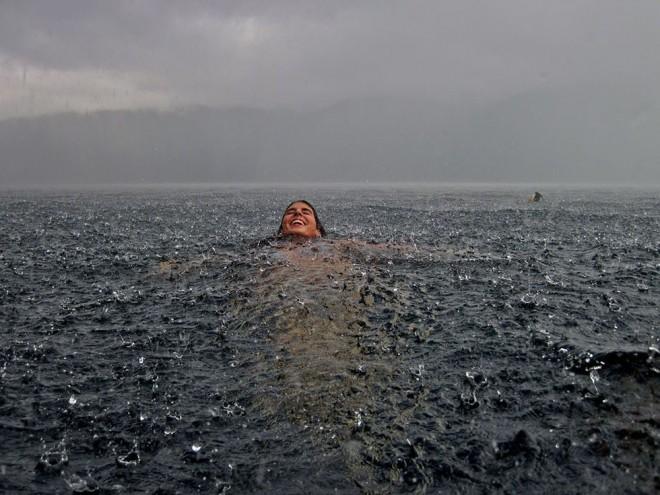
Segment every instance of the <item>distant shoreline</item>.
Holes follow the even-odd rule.
[[[571,183],[497,182],[373,182],[366,181],[357,183],[329,182],[269,183],[265,182],[189,183],[114,183],[82,184],[10,184],[0,185],[0,192],[129,192],[152,191],[205,191],[241,189],[250,190],[269,189],[298,191],[302,189],[315,191],[324,190],[399,190],[412,191],[416,190],[427,191],[542,191],[611,190],[615,191],[628,190],[653,191],[660,190],[660,184],[618,183],[589,183],[575,182]]]

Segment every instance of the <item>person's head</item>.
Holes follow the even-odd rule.
[[[284,212],[277,235],[282,236],[290,235],[313,238],[325,236],[325,230],[322,225],[314,208],[310,203],[304,200],[297,200],[288,205]]]

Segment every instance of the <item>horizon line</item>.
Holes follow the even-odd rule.
[[[517,190],[522,189],[536,190],[541,189],[564,189],[568,190],[583,189],[636,189],[651,190],[660,189],[660,183],[612,182],[595,182],[573,181],[568,182],[492,181],[375,181],[364,180],[357,182],[353,181],[277,182],[252,181],[222,182],[138,182],[124,183],[120,182],[96,183],[27,183],[0,185],[0,192],[43,192],[52,191],[75,192],[131,191],[176,190],[195,190],[258,189],[271,188],[285,190],[305,188],[318,190],[328,188],[353,189],[357,190],[382,188],[391,189],[420,189],[424,190],[443,189],[477,189],[490,188],[500,190],[513,189]]]

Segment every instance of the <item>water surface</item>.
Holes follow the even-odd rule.
[[[658,491],[658,334],[660,201],[656,191],[550,190],[541,203],[527,204],[525,190],[483,189],[315,190],[304,195],[316,205],[331,238],[305,244],[259,243],[276,229],[282,210],[300,191],[261,188],[70,192],[3,192],[0,201],[0,424],[4,446],[0,455],[0,489],[8,493],[400,493],[586,493],[653,493]]]

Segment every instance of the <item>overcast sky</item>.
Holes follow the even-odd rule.
[[[305,109],[368,96],[432,99],[441,103],[490,102],[532,90],[603,85],[633,88],[660,97],[660,2],[656,0],[434,0],[377,1],[311,0],[170,1],[156,0],[60,0],[54,1],[0,0],[0,118],[58,111],[154,107],[171,108],[189,104]]]

